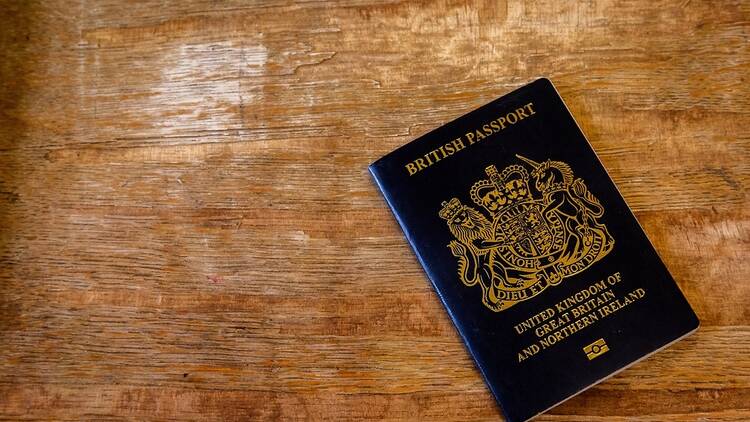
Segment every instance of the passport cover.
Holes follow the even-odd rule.
[[[368,167],[508,421],[525,421],[694,331],[700,323],[549,79],[539,79],[459,118],[386,155]]]

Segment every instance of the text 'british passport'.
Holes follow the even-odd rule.
[[[508,421],[525,421],[694,331],[700,323],[550,81],[541,78],[427,134],[376,161],[369,167],[373,176]]]

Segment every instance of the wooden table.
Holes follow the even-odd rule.
[[[2,2],[0,20],[0,419],[110,420],[383,419],[494,420],[502,417],[365,167],[393,149],[539,76],[551,77],[702,321],[700,332],[541,416],[542,421],[617,421],[750,420],[750,200],[750,3],[739,1],[687,1],[489,2],[480,6],[448,1],[417,3],[389,1],[226,2],[153,0],[131,4],[109,1]]]

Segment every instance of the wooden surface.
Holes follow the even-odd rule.
[[[748,196],[750,129],[750,3],[739,1],[685,1],[489,2],[481,6],[450,2],[279,2],[148,1],[135,3],[76,1],[1,2],[0,21],[0,419],[108,420],[387,419],[495,420],[502,417],[388,209],[367,174],[366,166],[387,152],[539,76],[552,78],[703,323],[699,333],[550,411],[541,421],[750,421],[750,217]]]

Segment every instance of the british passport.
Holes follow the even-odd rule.
[[[508,421],[526,421],[697,329],[700,323],[551,82],[541,78],[471,112],[403,146],[370,165],[372,175]]]

